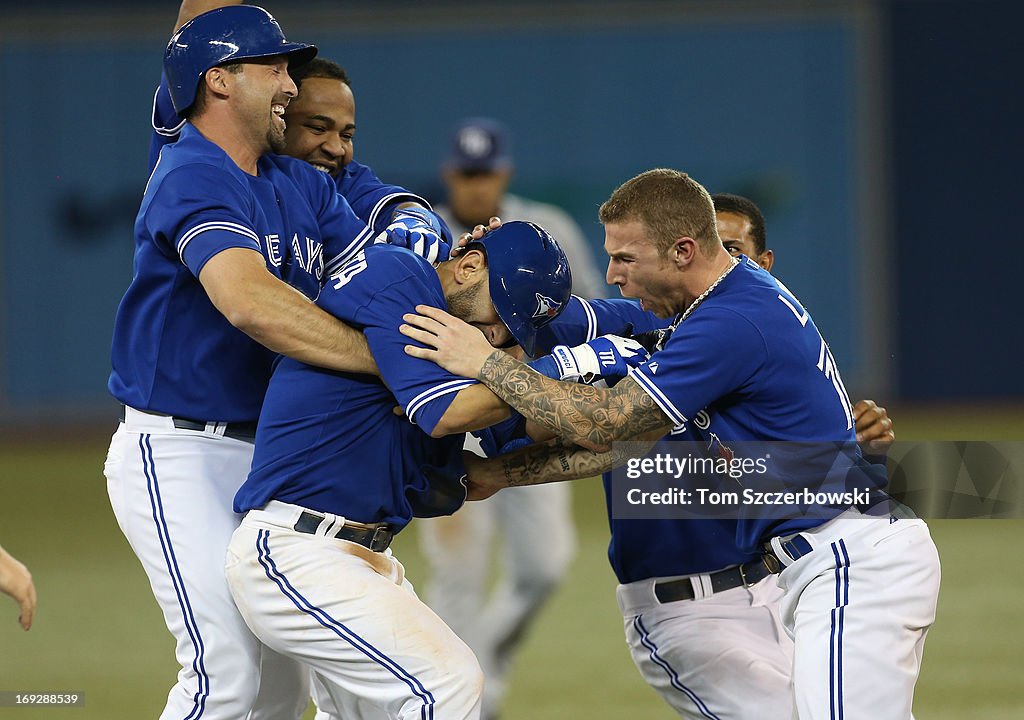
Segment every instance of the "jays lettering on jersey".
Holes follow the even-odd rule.
[[[825,489],[830,477],[845,483],[850,467],[861,467],[876,487],[885,484],[862,458],[855,442],[852,408],[832,355],[806,310],[780,282],[743,255],[738,265],[672,334],[664,347],[630,375],[652,398],[678,429],[685,427],[707,445],[720,444],[727,453],[729,443],[776,441],[810,449],[801,456],[802,478],[815,484],[814,490]],[[822,523],[821,516],[781,518],[754,511],[737,522],[736,546],[742,551],[755,552],[761,542],[775,535],[794,533]],[[834,446],[849,449],[844,472],[836,472]],[[690,422],[703,409],[708,422]],[[831,516],[843,508],[832,508]]]
[[[646,332],[667,327],[672,320],[659,318],[652,313],[643,310],[637,301],[622,299],[596,299],[586,300],[573,294],[562,313],[538,331],[536,354],[547,354],[558,344],[573,346],[587,342],[605,334],[626,335]]]
[[[378,233],[386,229],[397,203],[415,202],[429,208],[427,201],[402,187],[383,183],[369,167],[353,161],[344,167],[335,179],[338,191],[343,195],[357,216]],[[153,133],[151,139],[148,167],[150,171],[156,166],[161,151],[166,145],[176,142],[186,122],[174,112],[166,80],[163,76],[154,96],[152,122]]]
[[[274,354],[232,326],[212,304],[197,278],[210,257],[230,248],[250,249],[262,253],[269,271],[313,299],[332,262],[343,263],[372,240],[372,231],[356,216],[328,179],[304,162],[276,155],[260,158],[256,177],[244,173],[218,146],[205,139],[191,124],[186,125],[178,142],[166,147],[149,181],[135,225],[134,277],[119,307],[115,322],[109,390],[123,403],[139,409],[211,421],[254,421],[258,416]]]
[[[364,522],[389,522],[399,530],[409,522],[415,510],[409,494],[422,494],[425,466],[449,479],[461,476],[462,433],[435,440],[427,436],[445,412],[458,391],[475,382],[452,375],[431,362],[407,356],[403,348],[410,341],[398,331],[402,315],[421,304],[447,308],[438,274],[426,261],[407,250],[384,245],[371,246],[327,282],[316,304],[364,333],[384,380],[372,376],[332,372],[282,357],[276,365],[260,418],[251,474],[234,499],[237,513],[260,507],[274,499]],[[408,419],[393,415],[396,400],[404,409]]]

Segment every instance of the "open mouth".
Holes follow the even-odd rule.
[[[283,118],[285,110],[285,105],[278,103],[274,103],[271,108],[272,113],[280,122],[284,127],[286,124],[284,118]]]

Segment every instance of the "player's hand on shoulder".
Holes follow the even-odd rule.
[[[878,405],[873,401],[865,399],[856,403],[853,408],[857,443],[861,445],[863,449],[874,454],[885,453],[895,440],[894,426],[885,408]]]
[[[395,210],[390,224],[376,239],[377,243],[384,242],[411,250],[431,263],[441,262],[449,258],[452,246],[452,239],[450,231],[444,221],[435,213],[422,207],[406,207]]]

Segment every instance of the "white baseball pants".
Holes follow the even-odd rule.
[[[924,520],[864,516],[850,509],[837,518],[812,531],[801,533],[813,550],[785,567],[778,580],[784,591],[781,607],[782,620],[795,641],[794,685],[799,720],[908,720],[911,715],[914,688],[920,671],[925,635],[934,621],[940,580],[939,556]]]
[[[634,662],[643,677],[683,719],[691,720],[791,720],[794,716],[793,690],[790,680],[794,645],[783,629],[778,604],[783,592],[776,585],[777,576],[769,576],[754,584],[704,596],[701,589],[711,583],[694,583],[697,599],[660,603],[654,595],[654,583],[677,578],[654,578],[618,586],[617,599],[623,612],[626,638]]]
[[[160,720],[277,720],[300,717],[309,703],[308,671],[295,662],[269,650],[254,637],[238,614],[224,578],[224,558],[229,540],[240,519],[232,510],[233,496],[250,469],[253,445],[210,433],[176,429],[171,418],[141,413],[130,408],[112,438],[104,468],[111,505],[120,527],[145,570],[168,627],[176,641],[176,656],[181,668],[175,685],[170,691]]]
[[[355,543],[320,534],[299,533],[293,529],[304,508],[273,501],[262,510],[249,511],[232,537],[227,555],[226,576],[238,608],[255,635],[268,646],[311,667],[341,718],[385,717],[406,720],[459,720],[479,718],[483,683],[482,671],[473,653],[439,617],[418,599],[400,564],[389,551],[377,553]],[[320,530],[339,526],[343,518],[328,514]]]

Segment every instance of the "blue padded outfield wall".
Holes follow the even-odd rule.
[[[462,116],[488,114],[511,126],[517,169],[513,191],[563,205],[581,224],[600,259],[602,235],[595,211],[617,183],[649,167],[670,166],[688,171],[712,190],[749,194],[765,209],[777,273],[808,307],[829,341],[851,389],[896,394],[905,378],[889,345],[895,329],[904,349],[926,330],[922,317],[878,312],[878,303],[906,302],[902,269],[893,270],[885,192],[891,156],[879,142],[886,136],[884,53],[878,44],[890,18],[873,3],[796,3],[742,4],[742,10],[723,12],[717,2],[652,3],[638,16],[630,3],[604,4],[582,18],[576,5],[516,3],[502,26],[481,6],[452,3],[428,10],[418,3],[369,3],[356,13],[350,6],[267,2],[291,37],[320,44],[322,55],[340,61],[352,75],[357,101],[357,157],[385,177],[441,201],[437,172],[453,126]],[[112,318],[131,273],[132,224],[144,186],[150,102],[176,3],[139,3],[78,25],[70,14],[56,34],[38,16],[16,17],[0,34],[0,71],[7,99],[0,120],[0,182],[3,222],[0,226],[0,423],[100,417],[113,406],[105,390]],[[924,396],[917,383],[905,383],[912,396]],[[48,53],[38,53],[38,40],[45,33]],[[989,392],[980,379],[971,392]]]

